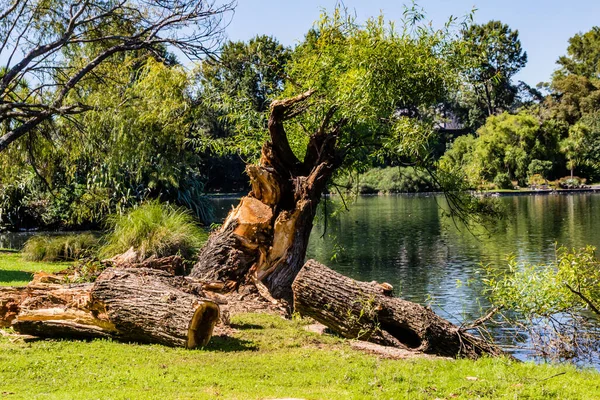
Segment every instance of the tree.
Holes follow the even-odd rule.
[[[569,45],[567,49],[567,55],[559,57],[557,63],[560,67],[553,75],[550,86],[551,94],[547,99],[546,103],[551,112],[553,117],[566,121],[570,124],[574,124],[586,115],[595,113],[600,107],[600,27],[594,27],[584,35],[580,33],[569,39]]]
[[[199,58],[212,52],[218,43],[223,27],[222,20],[233,8],[233,2],[218,3],[214,1],[153,0],[125,2],[108,0],[82,1],[52,0],[48,2],[20,0],[2,0],[0,8],[0,55],[6,64],[0,73],[0,151],[6,149],[9,144],[46,122],[81,113],[94,106],[82,102],[79,97],[78,88],[82,81],[96,73],[99,66],[124,53],[143,50],[162,55],[166,46],[176,48],[191,58]]]
[[[250,135],[236,135],[233,129],[246,129],[251,126],[253,131],[262,133],[267,131],[267,121],[264,116],[271,102],[282,93],[286,76],[285,68],[291,54],[290,49],[283,46],[273,37],[262,35],[253,38],[247,42],[228,42],[223,46],[218,60],[207,59],[201,65],[197,74],[197,83],[198,87],[195,124],[200,134],[194,142],[199,151],[212,157],[207,165],[210,176],[208,186],[223,185],[225,181],[236,188],[240,186],[247,190],[243,172],[245,165],[238,155],[253,156],[260,153],[260,142]],[[239,118],[245,119],[246,123],[240,123]],[[212,138],[207,143],[206,137]]]
[[[440,161],[440,165],[443,169],[463,172],[463,174],[473,187],[477,187],[486,182],[502,182],[502,186],[507,186],[511,179],[515,179],[522,183],[526,181],[531,160],[535,158],[545,159],[546,142],[551,143],[551,139],[545,140],[546,133],[541,129],[542,125],[537,117],[523,111],[518,114],[512,115],[505,112],[497,116],[489,117],[485,125],[478,130],[476,137],[468,136],[457,139]]]
[[[325,15],[307,35],[304,41],[295,51],[287,68],[288,76],[282,98],[271,102],[267,122],[268,140],[263,144],[259,164],[246,167],[253,189],[229,215],[222,227],[208,239],[192,272],[192,276],[234,287],[247,280],[263,283],[274,297],[290,300],[292,282],[303,264],[308,240],[317,206],[327,183],[334,173],[359,161],[369,154],[394,153],[416,160],[427,159],[427,145],[434,132],[431,115],[448,90],[456,84],[459,61],[456,57],[458,43],[450,40],[448,30],[435,31],[425,26],[405,24],[399,32],[384,22],[383,17],[370,20],[361,27],[338,10],[332,15]],[[234,140],[245,141],[249,133],[262,140],[264,134],[246,126],[233,130],[239,134]]]
[[[572,74],[581,76],[592,79],[600,79],[600,27],[595,27],[585,33],[579,33],[569,39],[569,45],[567,49],[567,55],[559,58],[557,62],[561,67],[558,73],[564,75]]]
[[[523,51],[517,30],[511,30],[509,26],[498,21],[490,21],[486,24],[470,26],[461,33],[469,46],[468,51],[469,66],[466,73],[467,85],[461,92],[462,100],[465,109],[461,114],[467,114],[466,118],[475,129],[483,123],[486,117],[510,110],[517,97],[518,87],[514,85],[510,79],[527,64],[527,53]]]
[[[0,222],[14,229],[24,225],[62,227],[98,226],[109,214],[119,213],[145,200],[157,198],[188,207],[205,223],[210,220],[203,194],[205,157],[196,153],[189,143],[194,117],[191,111],[192,99],[188,91],[190,78],[180,65],[167,66],[147,54],[136,56],[130,54],[122,59],[118,70],[108,63],[97,67],[104,80],[87,79],[79,85],[82,101],[95,106],[85,113],[72,116],[69,122],[62,119],[47,125],[39,132],[32,132],[0,154],[0,203],[7,199],[6,207],[12,214],[0,215]],[[35,204],[37,217],[31,218],[27,216]],[[15,186],[24,188],[20,193],[14,193]]]
[[[569,136],[560,142],[560,149],[562,153],[564,153],[568,161],[566,167],[570,170],[571,180],[574,176],[574,170],[582,161],[581,157],[583,154],[585,139],[589,132],[587,127],[583,124],[579,123],[570,127],[569,132]]]

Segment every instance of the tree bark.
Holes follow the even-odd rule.
[[[292,300],[291,285],[303,264],[317,206],[328,181],[341,160],[334,150],[341,122],[332,125],[333,109],[326,114],[319,129],[312,136],[303,162],[298,159],[290,147],[283,125],[284,121],[303,111],[302,105],[313,93],[309,91],[294,98],[272,102],[268,126],[271,139],[263,146],[259,165],[249,165],[246,170],[251,182],[252,190],[228,216],[220,229],[212,234],[200,253],[197,263],[191,272],[191,276],[206,281],[213,281],[221,284],[225,290],[231,290],[246,282],[262,282],[274,298],[287,300],[290,304]]]
[[[311,317],[344,337],[369,341],[383,345],[399,347],[442,356],[477,358],[485,354],[497,356],[504,354],[499,348],[463,330],[437,315],[429,308],[397,298],[391,297],[388,284],[367,283],[353,280],[338,273],[313,260],[308,260],[293,283],[294,303],[295,311],[302,315]]]
[[[183,277],[176,277],[165,271],[142,268],[129,269],[109,268],[103,272],[93,284],[68,285],[38,284],[20,288],[0,288],[0,326],[12,326],[17,332],[41,337],[90,338],[106,338],[144,343],[157,343],[166,345],[193,348],[206,345],[219,318],[219,306],[205,297]]]

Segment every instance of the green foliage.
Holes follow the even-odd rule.
[[[82,84],[85,90],[77,93],[78,100],[93,105],[93,109],[82,115],[72,117],[72,123],[56,123],[50,131],[29,135],[29,142],[18,141],[9,152],[0,153],[0,166],[21,165],[12,175],[0,173],[0,210],[6,205],[7,212],[0,213],[0,222],[15,228],[21,227],[27,222],[40,226],[68,228],[92,224],[99,225],[108,214],[123,211],[147,199],[158,198],[187,207],[199,218],[207,222],[211,219],[209,203],[203,195],[204,189],[203,158],[195,153],[188,142],[192,127],[191,100],[187,92],[190,82],[182,67],[165,65],[146,55],[139,57],[124,57],[117,69],[114,65],[102,65],[102,75],[112,78],[101,82],[91,79]]]
[[[500,187],[507,188],[511,179],[526,183],[529,172],[529,168],[533,160],[537,160],[533,167],[540,166],[540,161],[544,167],[552,164],[540,159],[545,156],[546,142],[554,140],[542,130],[543,126],[537,117],[529,113],[523,111],[515,115],[505,113],[488,118],[486,124],[477,131],[477,137],[469,136],[458,138],[447,152],[440,160],[440,168],[451,171],[463,171],[464,176],[472,187],[477,188],[485,182],[501,183]]]
[[[84,234],[57,236],[36,235],[27,240],[22,251],[23,258],[27,261],[42,261],[46,262],[67,261],[76,260],[93,255],[98,247],[98,238],[92,234]]]
[[[548,181],[540,174],[534,174],[529,176],[528,183],[532,188],[535,188],[544,185],[548,184]]]
[[[560,358],[593,357],[599,350],[596,335],[600,329],[598,324],[600,315],[600,262],[596,256],[594,247],[590,246],[579,250],[572,250],[562,247],[556,250],[556,262],[546,265],[518,264],[513,257],[509,259],[508,269],[497,269],[488,265],[486,269],[486,277],[483,281],[487,287],[488,298],[493,305],[504,311],[506,322],[526,328],[537,341],[533,343],[544,356]],[[596,314],[596,318],[590,320],[587,316],[588,311]]]
[[[195,75],[199,86],[196,124],[197,134],[190,142],[200,151],[210,150],[222,156],[232,153],[241,154],[252,159],[257,158],[260,153],[260,147],[266,138],[267,130],[266,112],[271,102],[281,94],[286,78],[285,69],[291,55],[291,50],[283,46],[273,37],[262,35],[253,38],[247,42],[228,42],[223,45],[218,62],[209,60],[203,62]]]
[[[152,201],[144,204],[122,215],[116,215],[111,217],[109,222],[111,229],[104,239],[104,243],[99,252],[101,258],[108,258],[125,252],[132,247],[137,251],[142,258],[147,258],[153,255],[163,257],[178,254],[187,259],[192,259],[199,248],[206,239],[206,233],[199,227],[189,211],[174,207],[168,204]]]
[[[490,21],[483,25],[474,24],[463,30],[462,34],[468,48],[466,79],[465,85],[458,95],[458,106],[454,109],[469,127],[476,129],[485,122],[486,117],[505,111],[511,110],[516,100],[518,89],[511,81],[512,77],[527,64],[527,54],[523,50],[517,30],[511,30],[509,26],[498,21]]]
[[[544,180],[552,170],[552,161],[544,160],[532,159],[528,167],[528,176],[531,177],[535,175],[540,175]]]
[[[340,180],[342,186],[349,188],[353,188],[358,185],[357,189],[361,194],[384,193],[405,193],[428,192],[439,190],[431,177],[426,171],[410,167],[388,167],[386,168],[377,168],[371,169],[364,173],[353,179],[350,175],[345,182]]]
[[[514,189],[514,186],[512,182],[508,173],[498,173],[494,178],[493,183],[500,189]]]
[[[518,264],[513,256],[509,259],[508,270],[498,270],[492,266],[487,266],[487,277],[484,282],[488,288],[489,299],[497,306],[523,315],[550,316],[554,314],[575,310],[582,311],[588,309],[589,305],[579,296],[569,289],[570,287],[600,306],[600,264],[595,254],[595,248],[590,246],[583,249],[570,251],[565,248],[558,248],[556,255],[556,262],[548,265]]]
[[[585,185],[586,181],[586,180],[576,176],[566,176],[568,177],[563,177],[558,180],[558,183],[559,187],[569,189],[575,189],[579,188],[584,185]]]
[[[600,27],[595,26],[589,31],[585,33],[579,33],[569,39],[569,45],[567,49],[567,55],[560,57],[557,63],[561,66],[560,74],[570,74],[582,76],[590,78],[600,78]]]

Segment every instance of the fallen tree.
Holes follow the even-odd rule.
[[[294,303],[295,311],[302,315],[311,317],[344,337],[369,341],[388,346],[392,346],[442,356],[477,358],[485,354],[497,356],[505,354],[499,348],[463,330],[437,315],[429,308],[398,298],[391,297],[389,285],[356,281],[340,274],[313,260],[308,260],[293,283]]]
[[[204,296],[198,287],[182,277],[177,277],[165,271],[145,268],[108,268],[97,279],[95,283],[77,284],[34,283],[24,288],[0,288],[0,327],[12,326],[19,333],[42,337],[87,338],[111,338],[116,340],[159,344],[191,348],[201,347],[207,344],[220,315],[219,306]]]

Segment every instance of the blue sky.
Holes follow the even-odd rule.
[[[600,25],[600,0],[424,0],[420,0],[418,5],[424,8],[428,18],[437,25],[445,22],[450,15],[462,16],[467,14],[476,7],[475,19],[476,23],[484,23],[492,19],[499,20],[509,25],[512,29],[518,29],[523,47],[527,51],[529,60],[527,65],[515,78],[534,85],[541,81],[548,81],[556,66],[555,62],[559,56],[565,54],[569,38],[579,32],[585,32],[595,25]],[[235,15],[227,30],[229,38],[233,40],[247,40],[258,34],[267,34],[275,37],[284,44],[291,45],[297,43],[319,15],[323,8],[332,10],[337,0],[239,0]],[[397,0],[345,0],[344,4],[350,9],[355,11],[359,19],[363,20],[382,11],[388,20],[397,20],[401,18],[404,4],[409,1]]]

